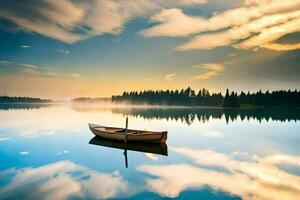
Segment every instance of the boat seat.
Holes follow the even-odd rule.
[[[125,133],[126,131],[126,129],[120,129],[113,132],[117,133]],[[139,134],[139,131],[134,131],[136,132],[128,132],[128,134],[133,134],[134,135]]]
[[[125,129],[120,129],[113,132],[121,133],[125,132]]]

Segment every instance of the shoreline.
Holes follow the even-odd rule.
[[[97,102],[99,103],[91,102],[78,102],[74,103],[74,102],[61,101],[59,102],[36,102],[38,103],[30,102],[20,102],[4,103],[0,103],[0,107],[2,105],[66,105],[82,107],[104,107],[129,108],[154,109],[152,108],[163,109],[201,109],[201,108],[205,109],[209,108],[210,109],[250,109],[267,108],[271,108],[275,109],[282,108],[300,108],[300,106],[258,106],[246,105],[242,105],[239,107],[224,107],[220,105],[220,106],[214,105],[216,106],[212,106],[184,105],[159,105],[137,104],[133,104],[111,103],[105,103]]]

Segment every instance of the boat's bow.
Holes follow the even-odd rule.
[[[97,124],[90,123],[88,124],[90,129],[93,129],[99,127],[104,127]]]

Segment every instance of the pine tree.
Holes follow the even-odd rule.
[[[229,91],[227,87],[225,96],[223,100],[223,107],[229,107],[230,100]]]

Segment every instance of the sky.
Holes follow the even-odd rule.
[[[195,89],[206,88],[213,92],[225,92],[226,88],[237,91],[246,91],[292,89],[300,89],[300,0],[138,0],[36,0],[0,0],[0,95],[30,96],[60,100],[70,99],[81,96],[106,97],[126,91],[156,89],[180,89],[190,86]]]

